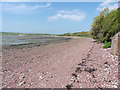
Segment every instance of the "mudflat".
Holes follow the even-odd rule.
[[[106,88],[117,88],[118,86],[118,59],[117,57],[110,54],[110,49],[103,49],[101,44],[97,43],[93,39],[89,38],[75,38],[65,42],[52,43],[45,45],[40,46],[38,45],[30,45],[27,47],[21,46],[21,48],[3,48],[2,53],[2,73],[3,71],[2,86],[4,88]]]

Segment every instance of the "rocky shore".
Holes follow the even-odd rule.
[[[102,44],[96,43],[93,39],[89,38],[75,38],[66,42],[56,43],[51,43],[46,45],[38,46],[40,45],[26,47],[18,48],[4,48],[2,51],[2,73],[3,71],[2,86],[4,88],[69,88],[67,89],[74,88],[117,88],[118,86],[118,57],[110,54],[110,49],[104,49],[102,48]]]

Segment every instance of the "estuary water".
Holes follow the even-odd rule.
[[[44,43],[57,41],[64,40],[68,40],[71,38],[57,37],[52,36],[54,37],[50,36],[47,36],[35,35],[3,35],[1,36],[0,45],[12,45],[27,44],[40,44]]]

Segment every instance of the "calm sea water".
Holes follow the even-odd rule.
[[[37,43],[44,43],[56,41],[64,40],[68,40],[70,38],[56,37],[45,36],[33,35],[2,35],[2,39],[0,43],[0,45],[14,45],[25,44],[34,43],[32,44]]]

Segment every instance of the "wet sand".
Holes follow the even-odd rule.
[[[118,60],[116,56],[112,56],[110,53],[110,49],[104,50],[106,49],[102,49],[102,45],[95,42],[93,39],[89,38],[75,38],[66,42],[50,43],[46,45],[38,46],[40,45],[28,45],[27,47],[21,46],[21,48],[3,48],[2,53],[2,62],[3,80],[3,84],[2,82],[3,87],[12,88],[106,88],[117,88],[118,84]]]

